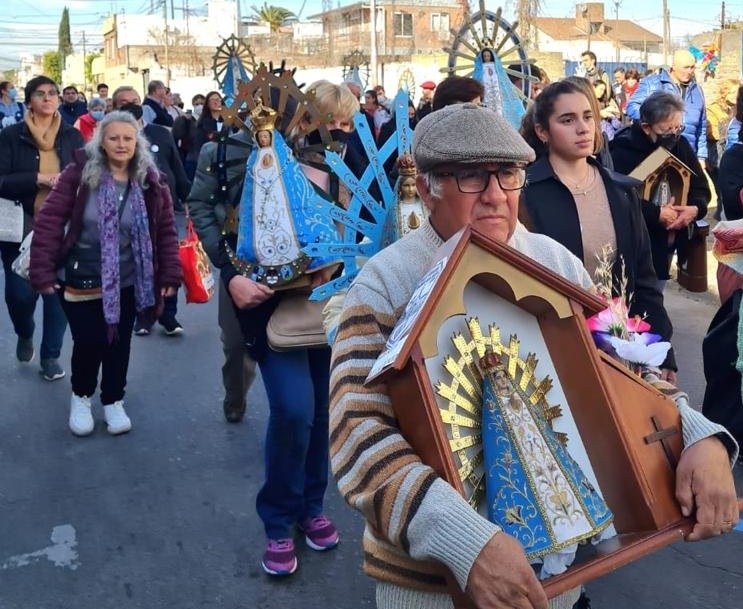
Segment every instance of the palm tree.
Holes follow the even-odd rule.
[[[296,17],[294,13],[282,7],[267,4],[267,1],[260,7],[254,5],[251,7],[253,11],[252,19],[269,24],[271,33],[276,32],[280,26],[284,25],[289,20]]]

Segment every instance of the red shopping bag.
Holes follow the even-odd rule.
[[[207,303],[214,293],[214,279],[212,269],[207,255],[193,227],[192,219],[188,217],[186,227],[187,237],[179,242],[179,255],[184,277],[183,281],[185,288],[187,303]]]

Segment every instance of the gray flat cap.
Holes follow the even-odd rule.
[[[444,163],[475,164],[488,163],[529,163],[535,159],[535,153],[514,128],[499,114],[471,103],[450,105],[429,114],[421,120],[415,128],[412,150],[418,172],[424,172]]]

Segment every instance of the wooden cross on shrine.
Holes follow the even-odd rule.
[[[651,417],[651,419],[655,432],[643,438],[646,444],[651,444],[655,442],[660,442],[661,444],[667,459],[673,471],[675,471],[677,465],[677,461],[669,444],[668,443],[668,438],[679,433],[679,429],[676,425],[663,429],[661,423],[655,415]]]

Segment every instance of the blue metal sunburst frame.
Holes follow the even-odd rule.
[[[396,194],[384,169],[384,164],[395,152],[400,156],[410,152],[412,144],[412,132],[409,126],[408,109],[409,92],[401,88],[394,100],[396,132],[378,149],[366,118],[360,111],[354,117],[354,124],[362,142],[369,164],[360,179],[356,177],[337,153],[326,150],[325,156],[328,165],[352,195],[347,211],[337,206],[327,212],[345,227],[340,241],[334,243],[314,244],[304,248],[303,252],[310,256],[337,257],[344,262],[344,272],[340,277],[315,288],[309,300],[323,300],[349,287],[360,270],[362,261],[378,252],[382,247],[383,230],[389,213],[393,209]],[[368,192],[375,179],[381,194],[381,201],[375,200]],[[366,210],[365,216],[371,216],[372,221],[362,219],[362,210]]]

